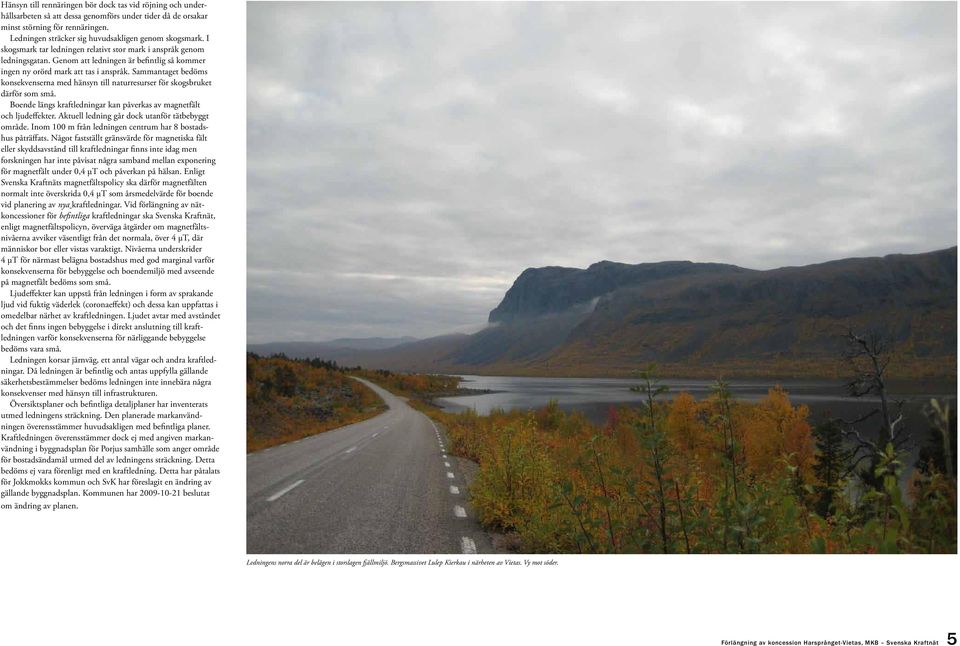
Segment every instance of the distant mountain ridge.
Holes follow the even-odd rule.
[[[328,345],[336,347],[349,348],[363,350],[371,350],[391,348],[402,344],[416,342],[419,338],[408,336],[394,338],[375,337],[363,338],[341,338],[330,341],[324,342]]]
[[[616,290],[602,297],[590,317],[573,329],[565,342],[542,361],[554,371],[577,365],[587,357],[586,363],[624,370],[630,364],[655,362],[669,366],[711,366],[733,372],[749,372],[751,366],[775,373],[819,374],[830,364],[836,369],[842,345],[841,336],[846,329],[879,331],[892,340],[899,352],[898,366],[915,375],[956,376],[957,248],[930,253],[840,260],[814,265],[768,270],[675,277]]]
[[[811,265],[757,271],[726,264],[674,261],[633,265],[603,261],[584,269],[556,267],[531,268],[522,272],[489,317],[490,327],[471,335],[453,335],[360,352],[339,353],[341,363],[405,370],[463,373],[553,375],[624,375],[647,363],[656,362],[664,374],[713,377],[719,375],[838,376],[842,333],[847,329],[880,329],[895,342],[898,354],[895,368],[908,376],[956,377],[957,247],[921,254],[846,259]]]
[[[316,357],[328,354],[344,355],[357,351],[382,350],[418,341],[415,337],[406,336],[395,338],[372,337],[368,338],[341,338],[330,341],[316,342],[273,342],[248,345],[248,351],[264,356],[282,353],[290,357]]]
[[[672,277],[705,274],[742,274],[754,271],[730,265],[713,263],[695,263],[688,261],[672,261],[632,265],[602,260],[585,269],[557,267],[530,268],[521,273],[497,307],[489,313],[489,323],[508,322],[520,319],[560,313],[626,286],[637,286]]]

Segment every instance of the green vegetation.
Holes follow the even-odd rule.
[[[291,360],[282,355],[265,358],[252,354],[247,354],[247,451],[251,452],[298,439],[369,418],[384,410],[383,402],[372,390],[347,375],[336,363],[318,360]]]

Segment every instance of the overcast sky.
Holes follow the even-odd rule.
[[[602,259],[632,263],[681,259],[725,262],[761,269],[855,256],[921,252],[957,244],[957,4],[484,4],[252,3],[248,6],[248,336],[251,342],[410,335],[419,337],[478,329],[523,268],[550,265],[585,267]]]

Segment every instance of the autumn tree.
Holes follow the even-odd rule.
[[[274,385],[277,391],[280,395],[289,397],[295,395],[298,383],[298,378],[292,367],[288,363],[284,363],[276,367],[274,375]]]
[[[919,471],[925,475],[937,471],[952,479],[956,479],[957,459],[957,433],[956,416],[951,410],[949,403],[943,402],[933,399],[924,407],[924,412],[930,424],[927,440],[920,450],[916,466]]]
[[[834,512],[837,502],[842,495],[845,481],[845,475],[851,452],[845,445],[842,427],[836,421],[828,421],[816,427],[813,432],[816,439],[817,454],[813,469],[819,483],[813,486],[817,496],[815,507],[818,514],[825,518]]]
[[[670,549],[670,541],[667,516],[668,493],[672,487],[668,481],[667,466],[669,447],[662,408],[656,401],[657,397],[667,392],[668,388],[652,380],[653,365],[639,372],[640,384],[630,389],[642,394],[644,398],[636,428],[640,443],[643,450],[645,460],[652,471],[652,480],[655,503],[658,514],[657,523],[661,539],[662,550],[666,554]]]
[[[711,419],[712,424],[717,430],[722,440],[723,453],[730,476],[729,480],[725,477],[725,488],[732,484],[733,500],[739,501],[739,483],[743,465],[739,458],[742,451],[742,444],[739,439],[734,422],[732,410],[733,399],[727,382],[722,379],[718,379],[712,389],[715,406],[715,412]]]
[[[851,376],[846,383],[847,394],[856,399],[874,395],[880,404],[856,420],[834,420],[843,427],[844,437],[854,443],[850,468],[867,488],[877,490],[884,486],[878,471],[878,465],[891,463],[890,455],[900,453],[908,444],[910,437],[904,425],[903,401],[892,402],[887,387],[887,373],[893,355],[891,342],[881,333],[873,331],[861,335],[849,330],[845,336],[846,348],[843,357],[851,372]],[[876,431],[871,438],[861,433],[860,426],[869,422],[876,424]],[[866,462],[866,468],[857,470],[860,464]]]
[[[924,412],[930,424],[927,440],[920,450],[912,483],[913,506],[911,510],[910,527],[913,534],[913,550],[934,553],[956,553],[957,525],[957,492],[956,477],[957,435],[956,416],[948,403],[933,399],[926,405]]]
[[[666,421],[672,452],[676,456],[675,467],[682,480],[694,479],[700,469],[711,470],[717,459],[717,444],[708,436],[707,428],[699,417],[700,407],[694,397],[688,392],[680,392],[670,403]]]

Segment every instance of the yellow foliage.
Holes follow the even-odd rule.
[[[485,525],[518,534],[524,552],[829,552],[878,551],[868,525],[857,525],[849,517],[818,517],[805,485],[816,484],[814,441],[807,406],[793,406],[783,388],[776,387],[757,403],[743,403],[716,394],[698,402],[690,393],[680,393],[670,401],[655,402],[653,412],[622,407],[611,412],[603,427],[594,426],[578,413],[564,413],[554,404],[533,412],[496,410],[483,417],[470,410],[453,416],[421,403],[416,406],[446,426],[452,453],[477,461],[480,469],[470,489],[471,500]],[[956,551],[956,525],[941,520],[955,517],[956,494],[942,478],[934,475],[915,496],[925,504],[913,507],[913,525],[924,529],[913,545],[921,551]],[[402,384],[430,389],[438,385],[402,377]]]

